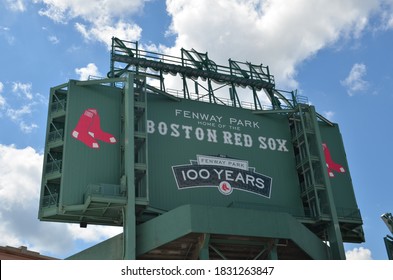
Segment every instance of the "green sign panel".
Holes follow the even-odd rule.
[[[131,158],[135,160],[135,196],[153,209],[168,211],[185,204],[195,204],[225,207],[246,208],[289,213],[297,217],[304,217],[306,213],[299,180],[299,164],[296,159],[288,114],[256,114],[251,110],[184,99],[175,100],[160,94],[147,93],[146,103],[143,108],[144,120],[141,124],[137,106],[142,104],[135,105],[132,117],[134,136],[146,142],[135,141],[135,153]],[[124,180],[126,173],[124,127],[127,122],[124,118],[125,106],[121,88],[100,84],[85,84],[70,80],[66,93],[52,93],[48,123],[48,130],[42,190],[40,217],[65,221],[79,221],[79,216],[83,216],[90,223],[94,223],[97,216],[103,215],[96,223],[113,224],[112,220],[121,216],[121,209],[126,203],[127,197]],[[322,146],[338,216],[360,218],[339,128],[320,122]],[[140,155],[136,149],[145,144],[147,159],[144,166],[136,164]],[[61,101],[65,104],[63,112],[52,111]],[[146,175],[144,191],[140,192],[138,182]],[[60,142],[50,135],[61,135],[58,131],[59,125],[64,134]],[[327,207],[327,201],[320,201],[321,207]],[[66,95],[66,104],[60,99]],[[52,210],[56,204],[57,211]],[[140,133],[141,128],[146,135]]]
[[[168,210],[184,204],[204,204],[222,206],[234,206],[264,209],[279,209],[297,214],[302,212],[295,162],[287,116],[278,114],[261,116],[254,114],[249,110],[183,99],[177,102],[160,95],[150,94],[148,98],[148,116],[147,120],[149,167],[149,200],[152,207]]]
[[[351,215],[355,218],[360,218],[360,214],[357,205],[351,178],[349,170],[344,146],[338,124],[331,126],[323,123],[319,124],[323,145],[324,156],[325,156],[330,183],[333,193],[335,205],[339,216],[345,216],[350,217]]]

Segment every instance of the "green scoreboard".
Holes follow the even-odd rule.
[[[282,106],[283,96],[272,87],[270,76],[264,74],[265,68],[249,64],[250,71],[243,69],[240,63],[231,61],[229,72],[197,52],[185,52],[191,60],[190,64],[169,64],[146,57],[134,57],[134,50],[115,40],[116,44],[126,53],[114,58],[132,64],[176,74],[183,71],[184,94],[181,98],[160,87],[150,85],[150,72],[123,73],[118,76],[97,80],[79,81],[71,80],[67,83],[51,88],[39,210],[39,220],[78,223],[83,227],[92,224],[124,227],[123,244],[134,244],[128,258],[145,257],[151,252],[191,233],[206,234],[221,233],[220,237],[235,235],[235,231],[224,226],[232,223],[240,225],[237,234],[249,238],[250,248],[257,242],[251,238],[262,238],[266,248],[276,248],[281,240],[290,240],[300,248],[301,254],[288,255],[289,250],[276,254],[280,258],[344,258],[343,242],[364,242],[362,220],[357,204],[339,126],[318,115],[313,106],[295,99],[284,100],[287,106]],[[187,94],[185,81],[189,72],[197,88],[196,76],[200,75],[210,83],[210,79],[220,79],[230,85],[231,99],[229,103],[222,102],[209,91],[210,101],[204,103],[201,95],[191,99]],[[252,108],[243,108],[235,93],[235,83],[241,85],[249,83],[254,92],[265,86],[273,104],[273,109],[264,109],[256,103]],[[168,227],[176,215],[185,215],[174,227]],[[160,240],[154,231],[166,232],[171,238]],[[196,250],[202,237],[195,234],[192,247]],[[254,219],[253,223],[241,226],[246,220],[245,215]],[[205,211],[210,213],[203,222],[199,216]],[[206,228],[204,224],[210,218],[216,220]],[[254,74],[261,80],[251,80]],[[205,60],[209,62],[203,70]]]

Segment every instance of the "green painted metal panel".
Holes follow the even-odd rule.
[[[276,213],[246,209],[231,209],[220,207],[210,207],[195,205],[183,205],[136,227],[137,249],[137,255],[141,255],[160,246],[177,239],[191,232],[199,232],[234,235],[235,234],[249,236],[290,239],[296,244],[313,259],[326,259],[328,258],[326,245],[316,236],[303,225],[286,213],[274,212]],[[121,259],[123,250],[123,233],[116,236],[81,252],[67,258],[75,260],[82,259]]]
[[[120,113],[121,90],[115,87],[98,85],[78,86],[76,81],[70,81],[67,100],[67,113],[64,144],[64,152],[62,176],[61,204],[64,206],[84,203],[84,195],[89,184],[110,184],[119,185],[120,175],[120,146],[119,142],[120,130]],[[108,142],[112,136],[116,139],[115,143]],[[95,134],[93,137],[91,133]]]
[[[334,198],[334,203],[337,210],[337,214],[339,218],[346,218],[350,219],[361,220],[361,215],[357,204],[351,177],[342,138],[338,125],[330,126],[321,122],[319,124],[322,140],[324,147],[324,153],[327,164],[328,164],[327,169]]]
[[[313,258],[326,258],[326,246],[321,245],[321,240],[302,225],[295,219],[305,217],[288,115],[284,113],[270,114],[256,114],[250,110],[186,99],[173,99],[159,93],[148,92],[147,104],[141,104],[133,90],[134,82],[130,76],[130,81],[126,82],[130,97],[124,99],[123,90],[100,82],[86,82],[69,81],[67,89],[66,111],[64,115],[64,138],[58,147],[47,143],[47,151],[61,153],[62,168],[57,173],[43,175],[43,181],[50,181],[58,177],[60,181],[59,201],[56,207],[42,207],[45,199],[41,198],[40,218],[47,221],[84,222],[95,224],[127,225],[126,238],[122,242],[129,259],[190,232],[195,232],[291,239]],[[318,121],[323,147],[323,153],[328,164],[327,171],[339,220],[349,223],[362,224],[354,193],[343,143],[338,126]],[[145,168],[148,177],[146,206],[139,205],[138,211],[145,207],[168,213],[136,226],[135,218],[134,171],[138,168],[135,155],[139,141],[133,141],[141,129],[145,132],[148,159]],[[84,253],[85,256],[102,254],[106,246],[119,247],[117,239]],[[147,112],[147,124],[139,122],[138,107]],[[168,228],[166,232],[156,230],[160,228]],[[53,119],[55,115],[50,113],[48,119]],[[117,254],[107,258],[119,258]],[[329,207],[322,202],[321,207]],[[125,181],[128,187],[126,196]]]
[[[124,244],[123,234],[119,234],[94,246],[93,246],[66,258],[68,260],[120,260],[123,258],[124,248],[123,244]]]
[[[70,222],[82,222],[104,224],[121,224],[121,208],[126,204],[125,191],[120,188],[120,159],[121,143],[120,134],[121,118],[120,114],[122,90],[115,87],[103,84],[98,81],[88,83],[71,80],[68,84],[63,85],[61,89],[57,88],[52,88],[48,114],[48,122],[42,184],[39,215],[40,220]]]
[[[150,94],[148,98],[148,115],[149,181],[150,205],[158,209],[169,210],[184,204],[200,204],[216,206],[225,206],[280,210],[302,217],[303,213],[299,190],[299,185],[287,116],[279,114],[259,115],[254,114],[249,110],[183,99],[174,101],[160,95]]]
[[[196,205],[183,205],[137,227],[137,254],[140,255],[169,242],[174,240],[191,232],[197,232],[215,234],[239,235],[289,239],[293,241],[313,259],[328,259],[326,245],[315,235],[303,225],[290,215],[286,213],[261,211],[248,209],[232,209],[228,208]]]

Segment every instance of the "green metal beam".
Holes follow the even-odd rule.
[[[124,209],[124,251],[124,259],[131,260],[136,258],[136,226],[135,203],[135,182],[134,159],[134,86],[134,75],[128,72],[124,90],[125,122],[124,127],[125,131],[124,148],[125,175],[126,179],[127,197],[127,204]]]
[[[393,237],[392,237],[388,235],[385,237],[384,238],[384,242],[386,249],[388,257],[389,260],[393,260]]]
[[[119,78],[113,78],[95,79],[83,81],[77,81],[74,83],[78,86],[84,86],[102,84],[111,84],[119,82],[126,82],[127,80],[126,78],[123,77]]]
[[[66,258],[68,260],[117,260],[122,259],[122,249],[121,251],[123,240],[123,234],[119,234],[92,247],[86,249],[73,255]]]
[[[318,113],[316,113],[317,117],[324,122],[330,126],[332,126],[333,128],[334,124],[324,117]]]
[[[203,242],[199,252],[199,259],[202,260],[209,260],[209,252],[210,234],[203,234],[203,238],[202,242]]]
[[[181,99],[177,97],[167,93],[166,92],[156,88],[147,84],[146,83],[146,88],[156,93],[164,96],[174,101],[180,101]]]
[[[331,221],[327,227],[327,232],[329,237],[329,241],[333,259],[343,260],[346,258],[343,243],[337,212],[337,210],[335,206],[333,193],[330,182],[330,179],[328,175],[327,170],[324,164],[321,164],[321,171],[323,175],[323,179],[325,184],[328,203],[331,216]],[[318,157],[323,160],[321,162],[326,162],[323,150],[322,143],[321,135],[317,121],[317,115],[314,106],[310,106],[310,111],[311,119],[314,124],[315,133]]]
[[[216,248],[211,244],[210,243],[209,248],[210,248],[222,258],[223,260],[227,260],[227,258]]]
[[[257,115],[270,114],[289,113],[293,113],[297,110],[293,109],[278,109],[274,110],[256,110],[252,111],[252,113]]]
[[[293,217],[287,213],[271,212],[234,208],[214,207],[194,205],[183,205],[143,224],[137,226],[137,255],[141,255],[150,251],[160,246],[175,240],[189,233],[194,232],[217,234],[236,235],[284,239],[290,239],[295,243],[313,259],[328,259],[327,248],[325,244],[313,233],[300,223]]]
[[[64,83],[62,84],[51,88],[52,91],[53,89],[53,92],[60,89],[67,88],[69,85],[68,81],[67,83]]]
[[[266,88],[273,88],[274,84],[268,81],[264,80],[251,79],[217,72],[207,71],[203,69],[192,68],[187,66],[178,65],[159,61],[151,60],[145,58],[133,57],[124,55],[114,54],[112,56],[112,60],[136,66],[136,67],[149,68],[170,73],[178,73],[186,75],[188,77],[199,77],[205,79],[211,79],[220,83],[225,82],[238,84],[242,86],[246,86],[255,87],[259,89]]]

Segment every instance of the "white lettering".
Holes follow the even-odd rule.
[[[192,131],[192,127],[191,126],[187,126],[183,125],[182,128],[183,129],[185,133],[185,137],[186,139],[190,139],[190,131]]]
[[[217,142],[217,135],[216,130],[208,129],[207,130],[207,136],[208,142],[218,143]]]
[[[252,184],[250,185],[254,186],[255,177],[249,174],[246,174],[246,184]]]
[[[179,116],[177,115],[181,114],[182,110],[178,109],[175,109],[175,116]]]
[[[225,174],[226,180],[230,181],[234,181],[233,177],[232,179],[233,171],[231,170],[225,170]]]
[[[263,189],[265,187],[264,184],[264,180],[261,178],[256,178],[256,187],[261,188],[259,189]]]
[[[191,118],[191,112],[189,111],[184,111],[183,114],[184,117],[187,118]]]
[[[229,118],[230,125],[246,127],[255,128],[260,128],[259,126],[259,122],[255,121],[245,120],[240,120],[233,118]]]
[[[239,172],[235,180],[236,182],[240,181],[244,184],[245,183],[242,173]]]
[[[196,138],[200,141],[204,139],[204,132],[202,128],[198,127],[195,129],[195,134]]]
[[[233,144],[231,138],[232,138],[232,134],[231,133],[227,131],[223,131],[224,144],[228,144],[232,145]]]
[[[161,135],[165,135],[167,134],[167,130],[168,130],[167,126],[165,122],[160,122],[158,125],[158,130]]]
[[[289,151],[286,146],[286,144],[287,140],[283,139],[276,139],[277,143],[279,144],[278,151],[288,152]]]
[[[198,174],[197,171],[193,170],[194,169],[190,169],[186,171],[188,172],[186,173],[188,178],[191,180],[194,180],[198,178]]]
[[[222,170],[213,169],[216,173],[218,177],[219,180],[221,180],[221,173],[224,171]]]
[[[252,138],[250,135],[246,134],[243,135],[244,141],[244,146],[247,147],[252,147],[253,143]]]
[[[210,172],[206,169],[201,169],[199,172],[199,176],[203,179],[208,179],[210,176]],[[205,173],[205,175],[202,174]]]
[[[242,134],[238,133],[234,133],[234,135],[235,145],[239,146],[243,146],[241,139]]]
[[[265,140],[266,142],[266,137],[264,137],[260,136],[259,138],[258,136],[258,139],[260,143],[259,148],[263,149],[267,149],[267,146]]]
[[[276,143],[275,139],[271,138],[269,138],[268,141],[268,145],[271,151],[272,150],[276,150]]]
[[[169,134],[173,137],[179,137],[180,135],[179,130],[178,132],[179,125],[177,124],[172,124],[170,125],[171,129],[171,134]]]
[[[153,121],[149,120],[147,120],[147,133],[150,133],[151,134],[155,132],[155,128],[154,127],[155,125]]]
[[[222,135],[218,134],[217,130],[212,128],[206,128],[202,126],[198,126],[194,127],[189,125],[182,125],[174,123],[168,124],[165,122],[158,122],[157,124],[151,120],[147,120],[146,125],[147,133],[152,134],[156,133],[163,136],[182,137],[185,139],[189,139],[214,143],[220,143],[242,147],[252,148],[254,144],[254,139],[251,135],[238,132],[226,131],[222,131]],[[270,138],[263,136],[257,137],[259,149],[283,152],[289,152],[288,141],[287,139]],[[249,121],[240,121],[232,118],[231,122],[241,123],[248,126],[256,124]],[[197,114],[190,111],[175,110],[175,114],[188,114],[187,111],[191,114]],[[203,115],[199,115],[200,118]],[[220,123],[218,126],[222,126]]]

